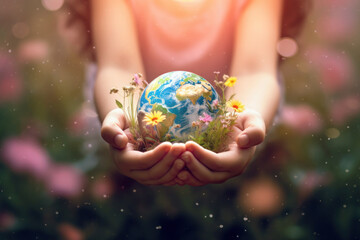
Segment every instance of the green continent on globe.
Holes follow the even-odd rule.
[[[168,132],[170,128],[174,123],[175,117],[176,119],[176,114],[175,114],[168,112],[168,110],[162,106],[157,104],[154,104],[151,111],[154,112],[154,111],[158,111],[162,112],[165,116],[166,117],[164,121],[163,121],[157,125],[157,132],[161,139],[163,139]]]
[[[148,85],[148,87],[145,92],[145,99],[149,102],[151,102],[149,98],[150,97],[148,97],[151,92],[156,92],[156,91],[161,85],[165,84],[170,81],[171,81],[171,78],[169,77],[165,77],[163,78],[159,78],[156,82],[155,80],[152,84]]]
[[[180,87],[177,89],[176,94],[177,99],[180,101],[187,99],[188,99],[195,105],[200,96],[203,96],[206,100],[210,101],[212,95],[211,86],[208,82],[202,81],[201,80],[201,84],[194,84],[196,85],[188,84],[184,84]]]

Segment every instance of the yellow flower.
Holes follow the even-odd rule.
[[[230,87],[234,86],[237,80],[237,78],[235,77],[229,77],[224,84],[225,86]]]
[[[240,112],[244,111],[245,107],[242,103],[237,100],[231,100],[226,103],[228,107],[233,109],[236,112]]]
[[[154,126],[166,119],[166,117],[159,111],[153,111],[155,112],[146,113],[146,114],[143,120],[148,125],[152,125]]]

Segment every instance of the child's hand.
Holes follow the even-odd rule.
[[[182,154],[181,159],[183,159],[188,170],[184,170],[179,173],[176,180],[180,184],[182,183],[194,186],[204,185],[210,183],[221,183],[242,173],[250,161],[253,157],[255,150],[255,146],[263,142],[265,135],[265,124],[260,114],[254,111],[247,110],[240,114],[239,115],[236,124],[234,125],[232,134],[230,135],[229,150],[225,152],[215,153],[204,148],[194,142],[186,142],[186,152]]]
[[[111,153],[116,165],[121,173],[126,176],[132,178],[140,183],[148,185],[172,185],[176,184],[175,179],[177,175],[184,167],[184,162],[178,158],[185,150],[185,144],[175,144],[173,145],[167,142],[162,143],[153,150],[145,152],[135,151],[132,147],[132,145],[128,143],[130,135],[124,114],[121,109],[116,109],[108,113],[102,124],[101,134],[105,141],[109,143],[111,147]]]

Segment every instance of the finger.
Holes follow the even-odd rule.
[[[190,141],[186,143],[186,150],[191,152],[198,161],[199,161],[208,168],[212,170],[219,171],[225,171],[227,168],[226,164],[220,159],[219,159],[217,154],[200,146],[200,145],[192,141]]]
[[[177,177],[176,176],[175,181],[177,184],[177,185],[182,186],[186,185],[185,184],[182,180]]]
[[[201,182],[192,175],[189,171],[183,170],[178,174],[178,178],[185,184],[192,186],[201,186],[205,184]]]
[[[172,181],[168,183],[163,184],[163,186],[173,186],[177,184],[175,180]]]
[[[257,127],[250,127],[248,128],[247,128],[241,133],[237,136],[237,140],[236,141],[239,147],[242,148],[247,148],[255,146],[263,142],[265,137],[265,134],[263,130]]]
[[[112,146],[116,148],[123,149],[127,146],[128,139],[123,130],[126,126],[126,120],[123,111],[120,109],[115,109],[110,112],[107,115],[104,120],[102,124],[101,130],[101,134],[102,138]]]
[[[132,174],[134,178],[139,179],[143,181],[149,181],[154,184],[160,184],[164,183],[162,178],[164,177],[166,181],[168,181],[175,177],[184,165],[183,161],[179,162],[172,168],[176,159],[178,159],[181,154],[185,151],[185,145],[183,144],[177,143],[172,146],[170,151],[159,161],[149,169],[134,170]],[[176,168],[181,166],[181,168],[179,169]],[[172,174],[176,175],[172,177]],[[169,173],[169,175],[166,174]]]
[[[180,171],[184,168],[185,164],[181,159],[176,159],[171,168],[164,176],[159,179],[151,180],[145,180],[144,183],[150,185],[172,185],[176,184],[176,183],[175,179]]]
[[[247,148],[258,145],[259,144],[264,141],[266,131],[266,127],[263,119],[259,113],[255,111],[249,110],[248,110],[242,114],[241,115],[240,113],[235,126],[240,128],[242,131],[238,136],[236,140],[237,143],[240,148]]]
[[[183,155],[182,153],[181,159],[183,159],[186,165],[186,166],[194,177],[200,181],[200,182],[205,184],[210,183],[221,183],[228,179],[230,176],[229,172],[214,172],[209,169],[202,164],[196,159],[192,153],[187,151]],[[177,176],[181,179],[179,175]]]
[[[162,159],[171,149],[171,143],[165,142],[158,145],[155,149],[145,152],[129,150],[130,146],[123,150],[115,150],[114,157],[113,157],[118,168],[121,169],[126,169],[130,172],[134,170],[144,170],[149,169]]]
[[[251,160],[255,151],[255,147],[248,148],[244,149],[239,148],[235,145],[230,151],[222,152],[218,154],[219,160],[220,158],[223,163],[223,164],[227,166],[228,171],[236,175],[240,174],[244,171]]]

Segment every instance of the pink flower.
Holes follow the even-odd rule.
[[[281,122],[286,125],[290,127],[296,131],[303,134],[308,134],[312,133],[317,132],[321,129],[322,125],[322,121],[318,113],[311,107],[307,105],[303,104],[304,105],[292,106],[286,106],[282,109],[281,118]]]
[[[209,125],[207,124],[213,120],[211,116],[204,112],[202,117],[201,115],[199,118],[199,120],[203,122],[207,125]]]
[[[43,147],[35,140],[30,138],[20,137],[14,137],[6,140],[2,147],[2,154],[5,162],[10,168],[16,172],[21,173],[27,173],[32,175],[41,179],[45,176],[49,168],[50,164],[50,159],[47,153]]]
[[[48,189],[52,194],[56,196],[60,196],[70,198],[79,195],[83,186],[84,180],[83,174],[70,165],[66,165],[54,164],[49,170],[46,179],[45,183]]]
[[[341,125],[345,123],[349,119],[357,115],[360,111],[360,97],[356,95],[350,95],[335,101],[331,104],[330,113],[332,121],[337,125]]]
[[[141,84],[142,82],[140,77],[139,74],[134,74],[134,78],[133,78],[135,83],[137,86]]]
[[[213,108],[217,108],[219,103],[220,102],[216,99],[214,100],[213,100],[212,104],[211,104]]]
[[[10,101],[15,101],[19,99],[23,91],[23,83],[22,81],[16,73],[17,71],[15,64],[12,58],[8,57],[7,55],[3,54],[0,53],[0,103]]]

